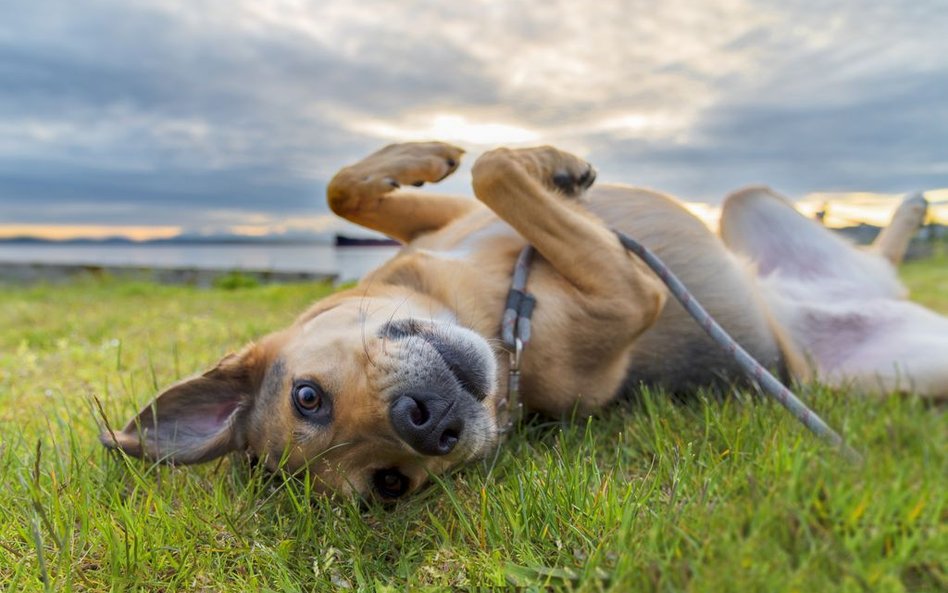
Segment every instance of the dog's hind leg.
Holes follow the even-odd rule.
[[[801,215],[788,200],[768,188],[752,187],[733,193],[727,197],[721,215],[720,234],[728,249],[747,258],[756,265],[758,276],[762,278],[774,276],[825,292],[827,298],[843,297],[861,299],[881,297],[901,297],[906,294],[892,267],[874,252],[858,249],[845,239],[816,222]]]
[[[344,168],[336,174],[327,187],[328,203],[333,212],[352,222],[383,233],[406,243],[422,234],[437,230],[459,217],[478,207],[477,202],[464,198],[435,195],[399,189],[403,186],[419,186],[440,181],[455,171],[463,153],[462,149],[440,142],[422,142],[389,145],[355,164]]]
[[[759,290],[775,319],[784,328],[795,346],[811,361],[821,381],[840,387],[850,386],[867,393],[914,392],[937,399],[948,398],[948,372],[944,354],[948,349],[948,319],[909,301],[892,265],[875,250],[859,250],[812,220],[802,217],[786,200],[768,189],[756,188],[739,191],[728,198],[722,214],[721,233],[728,247],[757,264]],[[895,216],[896,227],[888,244],[898,250],[906,235],[907,221],[915,206],[909,201],[910,209],[900,209]]]
[[[928,206],[928,202],[920,192],[907,197],[896,210],[889,224],[883,229],[872,245],[872,249],[890,261],[893,265],[897,266],[902,262],[911,240],[924,221]]]

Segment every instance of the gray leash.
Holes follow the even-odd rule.
[[[667,286],[672,294],[717,344],[732,356],[748,378],[752,380],[767,394],[775,399],[814,434],[840,453],[849,461],[856,464],[862,464],[862,456],[845,442],[842,437],[757,361],[732,338],[725,331],[696,300],[682,283],[659,258],[642,245],[619,231],[614,231],[622,245],[645,262]],[[504,430],[508,431],[522,415],[522,404],[519,392],[520,367],[522,352],[530,337],[530,319],[535,303],[535,298],[524,290],[534,248],[529,245],[523,249],[518,258],[502,322],[501,339],[510,351],[511,363],[507,398],[501,402],[500,410],[510,407],[509,421]]]

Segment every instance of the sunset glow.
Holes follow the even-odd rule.
[[[24,236],[41,238],[51,240],[90,239],[102,239],[112,237],[122,237],[138,241],[142,241],[174,237],[182,233],[182,228],[178,226],[161,226],[153,227],[149,226],[73,225],[48,225],[20,224],[8,225],[0,224],[0,238],[24,237]]]
[[[480,146],[486,146],[498,144],[519,144],[536,142],[541,138],[538,133],[525,127],[499,122],[472,120],[462,115],[442,113],[421,118],[408,118],[403,122],[393,123],[373,120],[361,121],[353,124],[354,129],[377,137],[401,141],[439,139],[445,141]]]

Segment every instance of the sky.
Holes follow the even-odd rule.
[[[438,139],[458,143],[469,151],[464,168],[440,190],[469,195],[469,166],[478,153],[498,145],[554,144],[582,156],[598,167],[599,179],[656,188],[690,201],[719,203],[729,190],[760,182],[796,199],[814,192],[900,192],[948,187],[948,4],[943,0],[722,0],[718,1],[646,0],[467,0],[461,3],[426,0],[135,0],[13,0],[0,5],[0,233],[125,234],[141,238],[187,232],[260,233],[333,230],[338,224],[325,205],[324,190],[334,171],[385,144],[403,140]]]

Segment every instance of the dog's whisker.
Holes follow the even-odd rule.
[[[372,356],[367,342],[366,333],[366,323],[368,315],[368,305],[366,301],[368,289],[362,295],[359,307],[359,315],[361,339],[363,351],[368,362],[372,367],[377,368],[377,366]]]

